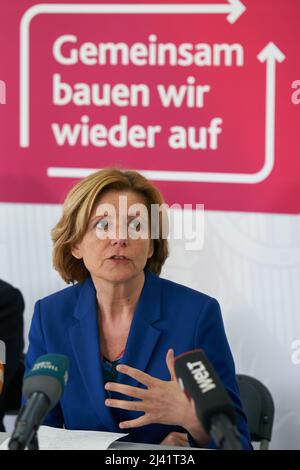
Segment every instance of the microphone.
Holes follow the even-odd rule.
[[[1,361],[0,362],[0,395],[1,395],[4,384],[4,367]]]
[[[55,406],[62,396],[68,378],[67,371],[69,364],[68,356],[56,354],[47,354],[38,358],[34,364],[32,369],[25,377],[23,383],[23,393],[28,400],[26,404],[20,411],[15,424],[15,427],[8,445],[9,450],[23,450],[28,446],[32,446],[29,448],[38,448],[36,432],[47,413]]]
[[[175,359],[175,373],[179,384],[188,397],[194,400],[197,416],[204,429],[214,440],[218,448],[225,450],[243,450],[240,440],[240,436],[236,427],[236,416],[234,407],[230,398],[218,375],[202,350],[194,350],[182,354]]]

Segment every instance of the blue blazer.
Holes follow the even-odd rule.
[[[116,432],[122,432],[118,426],[119,422],[138,417],[141,413],[110,408],[103,404],[108,395],[104,388],[100,352],[100,344],[97,317],[96,290],[90,277],[85,281],[46,297],[36,303],[29,334],[29,347],[26,358],[26,371],[30,370],[37,358],[43,354],[54,353],[67,355],[70,361],[68,380],[64,393],[58,405],[47,415],[44,424],[56,427],[64,427],[68,429],[94,430]],[[145,269],[145,282],[133,318],[122,362],[163,380],[169,380],[169,374],[165,360],[168,349],[173,347],[175,356],[192,349],[202,348],[218,373],[234,403],[238,418],[238,428],[241,434],[245,448],[251,448],[245,415],[242,409],[235,373],[233,358],[227,341],[218,302],[209,296],[179,284],[161,278]],[[153,424],[138,428],[132,429],[124,440],[145,443],[160,443],[169,432],[176,431],[187,432],[179,427],[157,424]],[[123,374],[119,374],[118,382],[135,386],[140,386],[136,381]],[[133,399],[122,395],[122,399]]]

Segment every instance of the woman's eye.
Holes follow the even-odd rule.
[[[129,224],[129,228],[136,231],[140,231],[141,229],[141,222],[138,220],[132,220]]]
[[[96,228],[103,231],[103,230],[107,230],[108,228],[108,221],[106,220],[101,220],[96,223]]]

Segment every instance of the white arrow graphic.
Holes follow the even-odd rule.
[[[246,10],[246,6],[239,0],[229,0],[232,6],[232,10],[227,19],[232,25]]]
[[[198,13],[203,13],[228,14],[227,21],[232,24],[236,22],[239,18],[246,10],[245,5],[239,0],[227,0],[229,4],[212,5],[214,4],[202,5],[198,5]]]
[[[227,21],[232,24],[245,12],[246,8],[240,0],[227,0],[227,4],[122,4],[38,4],[31,7],[26,11],[22,17],[20,25],[20,147],[29,147],[29,73],[30,51],[30,24],[33,18],[40,14],[65,14],[69,13],[74,14],[227,14]]]
[[[259,53],[258,58],[262,63],[267,62],[266,85],[266,113],[265,120],[266,118],[265,145],[265,152],[266,156],[264,168],[260,173],[262,178],[266,179],[273,169],[275,158],[275,121],[276,111],[275,107],[276,101],[276,61],[280,63],[285,60],[285,56],[273,42],[271,42]]]
[[[265,159],[263,167],[256,173],[218,173],[196,172],[159,171],[137,170],[150,180],[161,181],[202,182],[211,183],[229,183],[252,184],[262,183],[269,176],[273,169],[275,160],[275,119],[276,111],[275,107],[276,99],[276,62],[283,62],[285,56],[275,44],[271,42],[258,54],[259,61],[266,62],[266,103],[265,126]],[[47,177],[63,177],[82,178],[95,171],[95,169],[69,168],[59,168],[51,167],[47,169]]]

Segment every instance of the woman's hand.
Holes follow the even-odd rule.
[[[171,432],[166,436],[160,444],[160,445],[179,446],[186,447],[190,447],[190,445],[188,439],[188,435],[185,433],[175,432]]]
[[[128,366],[121,364],[117,366],[117,371],[125,374],[135,379],[147,387],[146,389],[110,382],[105,385],[105,389],[133,397],[138,400],[131,401],[112,399],[107,399],[104,403],[108,406],[133,411],[143,412],[145,414],[138,418],[128,421],[121,422],[119,425],[121,429],[126,429],[139,427],[151,424],[163,424],[181,426],[187,430],[199,444],[206,444],[209,438],[198,421],[193,404],[188,399],[177,382],[174,367],[174,352],[170,348],[167,353],[166,360],[167,366],[170,373],[171,381],[164,381],[153,377],[141,371]]]

